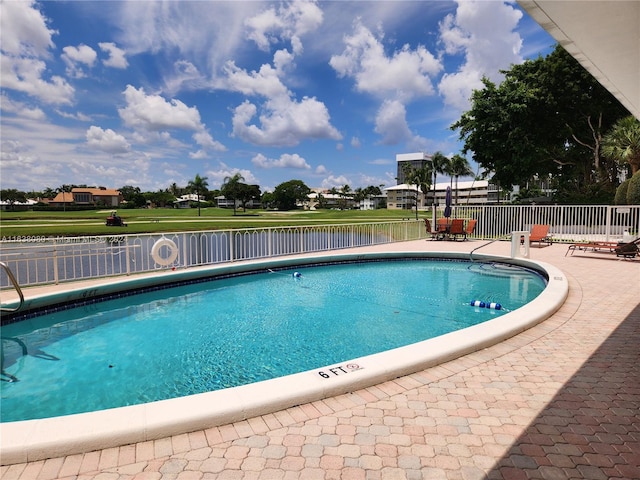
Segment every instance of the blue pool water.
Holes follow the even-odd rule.
[[[523,306],[542,292],[547,282],[535,272],[499,264],[474,264],[458,261],[407,260],[326,265],[256,273],[149,292],[66,310],[2,327],[3,365],[1,418],[3,422],[50,417],[130,405],[221,389],[309,370],[414,343],[488,320]],[[502,304],[500,311],[470,306],[471,299]]]

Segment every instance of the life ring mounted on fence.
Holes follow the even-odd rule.
[[[162,266],[168,266],[174,263],[178,256],[178,249],[176,245],[172,240],[165,238],[161,238],[155,242],[151,250],[151,256],[155,263]],[[168,251],[168,255],[164,258],[160,253],[164,246]]]

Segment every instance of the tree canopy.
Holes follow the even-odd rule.
[[[240,200],[242,193],[242,186],[244,178],[240,173],[236,173],[231,177],[225,177],[224,181],[221,188],[221,192],[223,196],[227,199],[233,200],[233,204],[234,216],[236,212],[236,200]]]
[[[624,107],[570,55],[559,45],[546,57],[527,61],[506,71],[504,80],[499,86],[484,77],[483,82],[484,88],[473,92],[471,100],[472,106],[451,128],[459,131],[460,139],[464,141],[463,153],[472,152],[474,159],[496,183],[506,188],[516,185],[524,185],[534,177],[554,177],[557,181],[555,187],[565,192],[593,193],[594,189],[605,193],[610,199],[617,182],[617,163],[600,156],[602,137],[618,119],[628,114]]]
[[[291,181],[284,182],[275,187],[273,194],[273,202],[277,209],[286,211],[295,209],[298,202],[303,201],[307,198],[310,192],[309,187],[300,180],[289,180]]]

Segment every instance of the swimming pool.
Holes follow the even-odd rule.
[[[3,327],[2,422],[19,421],[113,408],[218,390],[297,373],[393,349],[474,325],[519,308],[539,295],[547,284],[543,277],[533,271],[497,263],[480,264],[458,261],[407,259],[399,260],[347,262],[273,270],[260,270],[251,274],[189,284],[125,297],[43,315]],[[477,298],[477,306],[470,305]]]
[[[228,389],[99,412],[4,424],[3,431],[6,426],[34,424],[52,426],[65,424],[62,432],[58,429],[56,436],[67,441],[66,453],[72,445],[85,449],[99,441],[101,446],[115,442],[121,445],[124,437],[129,442],[176,433],[228,422],[355,389],[423,368],[439,360],[450,358],[495,342],[519,332],[553,312],[564,298],[562,289],[548,287],[535,300],[516,311],[506,304],[504,313],[482,309],[493,320],[430,340],[416,343],[384,352],[369,354],[354,358],[347,354],[332,364],[321,363],[289,376]],[[417,304],[439,303],[432,310],[444,310],[451,298],[472,316],[478,313],[468,302],[476,297],[489,301],[501,301],[501,298],[490,298],[490,292],[474,291],[469,286],[452,280],[452,297],[429,296],[422,287],[409,294],[411,308],[401,307],[394,302],[388,303],[377,289],[366,289],[369,282],[366,272],[357,279],[352,271],[347,282],[315,277],[309,264],[318,262],[318,258],[308,259],[284,259],[256,264],[170,273],[162,278],[132,279],[119,286],[109,284],[90,290],[92,296],[112,293],[123,288],[128,289],[171,281],[183,281],[213,274],[244,273],[261,269],[272,282],[284,284],[284,296],[311,294],[303,303],[313,301],[317,296],[319,285],[332,283],[329,290],[333,295],[343,292],[356,313],[364,307],[364,303],[355,301],[359,294],[356,290],[365,290],[368,295],[374,293],[375,300],[364,317],[370,320],[379,310],[390,309],[387,316],[410,319],[418,315],[413,307]],[[97,440],[94,423],[91,429],[85,425],[72,434],[68,427],[70,421],[94,422],[99,413],[101,423],[105,421],[109,431]],[[360,261],[402,256],[397,254],[370,254],[364,255],[332,255],[327,261]],[[557,287],[563,276],[549,274],[550,265],[545,267],[521,260],[519,263],[535,268],[549,277],[549,285]],[[483,283],[497,272],[488,262],[472,266],[483,278]],[[64,295],[65,299],[74,301],[88,297],[86,290]],[[353,323],[351,328],[367,335],[373,330]],[[32,299],[27,302],[31,308],[47,303],[42,299]],[[341,321],[350,325],[353,314],[345,311]],[[298,280],[290,274],[293,267],[304,274]],[[518,313],[530,309],[537,302],[535,310],[526,312],[527,319],[520,319]],[[516,291],[522,283],[520,278],[509,282]],[[419,253],[405,256],[429,258],[434,254]],[[500,321],[501,331],[485,327]],[[279,315],[279,321],[287,325],[288,315]],[[119,365],[113,360],[111,372],[119,371]],[[295,308],[289,307],[289,317],[293,318]],[[263,302],[251,300],[254,307]],[[47,355],[53,354],[46,349],[40,349]],[[277,269],[290,268],[286,273]],[[357,270],[367,270],[361,265]]]

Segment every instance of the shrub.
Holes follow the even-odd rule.
[[[616,191],[614,202],[615,205],[627,205],[627,195],[630,179],[627,179],[619,185]]]
[[[627,203],[630,205],[640,205],[640,171],[637,171],[629,181],[627,195]]]

